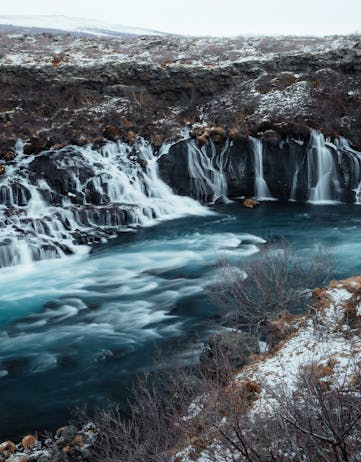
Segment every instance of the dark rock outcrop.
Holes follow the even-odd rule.
[[[178,194],[191,196],[204,202],[215,201],[218,196],[227,196],[231,198],[258,196],[257,182],[264,181],[268,188],[269,196],[284,201],[332,200],[346,202],[360,202],[361,168],[361,154],[355,151],[344,141],[327,142],[319,132],[312,132],[312,137],[308,132],[308,139],[289,137],[281,141],[279,135],[268,130],[269,135],[261,142],[254,138],[235,139],[227,145],[211,142],[204,146],[198,146],[191,140],[185,140],[175,144],[171,147],[168,154],[158,160],[160,176]],[[224,183],[223,189],[217,190],[217,183]],[[259,163],[262,163],[262,181],[260,178]],[[319,190],[319,195],[311,191]]]

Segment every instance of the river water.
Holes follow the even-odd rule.
[[[31,263],[0,269],[0,389],[1,403],[0,440],[35,431],[52,430],[64,424],[77,406],[102,407],[110,401],[124,402],[136,374],[162,365],[155,365],[153,359],[160,348],[164,364],[176,357],[188,360],[207,336],[216,329],[215,320],[220,313],[208,298],[206,288],[216,276],[218,261],[227,257],[247,271],[247,262],[257,253],[264,240],[285,238],[292,243],[300,256],[307,258],[320,242],[335,255],[337,278],[361,273],[361,220],[360,207],[356,205],[318,205],[269,202],[253,210],[245,209],[238,203],[216,206],[209,215],[176,219],[134,232],[125,233],[107,243],[91,248],[91,252],[61,259]]]

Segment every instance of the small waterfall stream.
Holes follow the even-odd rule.
[[[256,199],[261,200],[274,200],[270,192],[266,181],[264,177],[263,154],[263,144],[261,140],[254,138],[250,138],[251,143],[254,155],[255,175],[255,195]]]
[[[24,155],[22,143],[18,141],[16,159],[7,165],[5,174],[0,177],[0,267],[22,264],[44,259],[59,258],[70,254],[88,251],[88,245],[115,237],[120,230],[129,230],[141,226],[149,226],[160,220],[170,219],[191,214],[196,215],[210,213],[196,201],[228,203],[228,185],[232,186],[232,196],[253,194],[260,200],[272,200],[285,197],[292,201],[303,200],[318,204],[343,201],[361,204],[361,153],[353,149],[345,139],[341,138],[332,143],[326,140],[321,133],[313,130],[307,148],[293,147],[286,151],[287,140],[280,148],[285,156],[284,179],[279,176],[277,151],[269,151],[260,139],[249,138],[249,145],[239,144],[241,151],[236,151],[233,142],[227,139],[221,147],[211,140],[207,146],[200,147],[194,139],[183,140],[184,176],[190,184],[182,192],[185,196],[179,196],[159,177],[158,162],[167,155],[170,144],[165,144],[156,156],[150,144],[139,138],[133,147],[121,142],[107,144],[98,151],[89,146],[85,147],[70,146],[57,151],[44,152],[37,155]],[[267,172],[264,168],[266,154],[274,157],[267,160]],[[242,162],[242,170],[235,168],[236,162]],[[247,183],[247,178],[254,177],[254,185]]]
[[[229,140],[227,140],[219,154],[214,143],[210,139],[209,146],[209,152],[206,145],[199,147],[194,139],[187,144],[187,161],[189,173],[191,177],[194,196],[197,200],[214,202],[220,198],[227,202],[227,181],[225,176],[225,172],[228,161],[228,156]]]
[[[307,154],[308,164],[308,176],[309,202],[320,203],[333,202],[339,200],[340,187],[336,165],[332,152],[332,147],[327,145],[324,136],[320,133],[313,130],[311,134],[311,137]]]

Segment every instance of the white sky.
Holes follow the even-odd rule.
[[[41,0],[0,0],[0,15],[62,15],[97,19],[115,24],[122,24],[181,34],[204,35],[233,35],[249,33],[266,34],[315,34],[319,35],[361,32],[361,0],[231,0]]]

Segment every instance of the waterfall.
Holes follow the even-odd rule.
[[[255,185],[254,189],[255,193],[255,197],[259,200],[272,200],[274,199],[271,194],[267,185],[266,181],[264,177],[263,154],[263,144],[261,140],[254,138],[250,138],[252,148],[254,155],[255,180]]]
[[[228,162],[229,140],[226,141],[220,153],[217,153],[216,147],[212,140],[209,141],[209,149],[204,145],[200,149],[195,140],[190,140],[187,144],[187,161],[188,169],[192,182],[192,195],[201,201],[210,201],[214,202],[220,198],[227,202],[227,182],[225,173]]]
[[[150,144],[140,138],[133,147],[121,142],[106,144],[101,150],[94,150],[91,146],[83,147],[71,146],[58,151],[52,151],[28,156],[23,153],[22,144],[18,143],[16,161],[8,166],[5,174],[0,179],[0,267],[22,264],[29,264],[33,261],[51,258],[59,258],[69,254],[81,252],[88,249],[87,243],[101,242],[110,237],[114,237],[117,232],[141,226],[149,226],[160,220],[169,219],[187,215],[201,215],[209,212],[192,198],[178,196],[159,178],[157,159]]]
[[[339,200],[340,186],[336,165],[331,150],[333,146],[327,146],[323,134],[313,130],[311,136],[307,153],[308,167],[308,181],[309,201],[316,203],[325,203],[334,202]]]
[[[295,151],[292,147],[292,142],[289,142],[289,148],[291,164],[293,167],[294,172],[292,177],[292,181],[290,195],[289,200],[293,202],[297,201],[297,196],[299,181],[300,174],[305,164],[306,157],[300,156]],[[299,140],[291,140],[295,143],[299,144]]]

